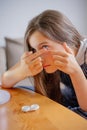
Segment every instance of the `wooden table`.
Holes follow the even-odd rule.
[[[21,89],[5,89],[10,92],[11,96],[11,97],[10,101],[2,105],[0,105],[0,130],[87,130],[87,120],[81,117],[77,114],[57,103],[44,96],[41,95],[33,92],[31,91],[28,92],[28,91]],[[41,108],[36,111],[30,112],[25,113],[21,111],[21,107],[24,105],[31,105],[33,104],[39,104]]]

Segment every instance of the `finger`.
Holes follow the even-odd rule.
[[[28,58],[26,59],[26,63],[29,64],[33,64],[37,63],[42,62],[42,58],[40,57],[37,58],[33,60],[31,60]]]
[[[63,57],[67,57],[69,55],[64,51],[65,52],[61,51],[51,51],[51,54],[54,55],[58,55]]]
[[[35,64],[37,65],[34,64],[33,66],[29,66],[29,69],[32,75],[33,76],[39,73],[43,70],[42,64]]]
[[[32,55],[32,51],[28,52],[25,52],[21,57],[21,59],[27,58],[31,53]]]
[[[43,68],[42,63],[38,63],[40,64],[34,64],[33,68],[34,66],[33,70],[34,68],[36,70],[41,68],[42,70]]]
[[[37,61],[34,65],[35,69],[37,67],[43,67],[42,63],[40,62],[38,63]]]
[[[37,71],[38,73],[42,71],[43,69],[43,67],[41,66],[37,66]]]
[[[54,61],[58,61],[62,62],[67,63],[67,62],[66,58],[59,55],[54,55],[53,58]]]
[[[72,50],[64,41],[63,46],[66,52],[71,53],[69,54],[73,54]]]
[[[26,56],[26,63],[28,61],[29,62],[34,60],[39,57],[48,50],[43,49],[39,51],[31,54],[32,55]]]
[[[44,68],[37,68],[37,70],[35,70],[32,74],[32,76],[34,76],[40,73],[43,69]]]
[[[27,58],[32,54],[34,53],[31,51],[30,52],[26,52],[25,56],[23,57],[24,59]]]
[[[42,66],[42,62],[38,59],[37,60],[32,62],[31,65],[32,66],[35,68],[37,67],[35,66]]]
[[[42,49],[39,51],[34,53],[30,56],[30,60],[34,60],[36,58],[40,56],[47,51],[46,49]]]
[[[65,68],[65,66],[64,62],[59,61],[55,61],[54,64],[59,70],[61,70]]]

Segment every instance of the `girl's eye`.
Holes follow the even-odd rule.
[[[48,50],[48,46],[47,45],[43,45],[42,48],[44,48]]]

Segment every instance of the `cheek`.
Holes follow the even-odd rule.
[[[54,50],[61,51],[65,51],[64,47],[61,45],[57,45],[59,46],[55,46],[54,49]]]

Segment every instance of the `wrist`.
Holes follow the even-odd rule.
[[[79,67],[72,71],[72,73],[70,73],[70,77],[74,77],[75,78],[81,74],[82,72],[83,74],[81,67],[80,69],[80,65]]]

